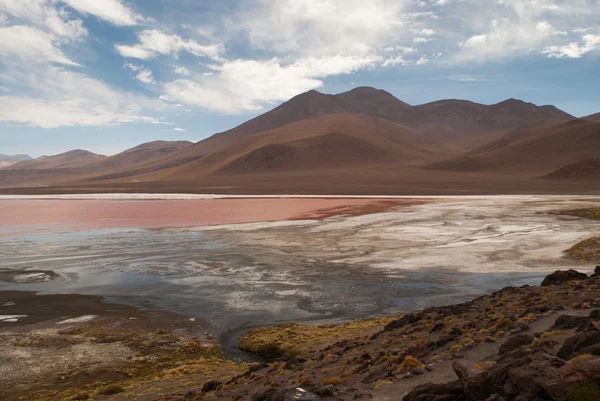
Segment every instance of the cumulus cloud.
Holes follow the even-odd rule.
[[[107,21],[118,26],[128,26],[135,25],[144,20],[142,16],[134,12],[129,7],[125,5],[119,0],[60,0],[83,14],[90,14]]]
[[[138,33],[138,43],[134,45],[116,45],[116,49],[123,57],[143,59],[145,60],[157,57],[159,54],[166,55],[175,55],[183,51],[190,53],[196,56],[203,56],[218,60],[221,52],[221,45],[217,44],[202,45],[191,39],[183,39],[179,36],[171,34],[155,29],[147,29]]]
[[[549,57],[560,58],[580,58],[586,54],[596,50],[600,50],[600,35],[587,34],[583,36],[580,42],[572,42],[566,45],[560,46],[549,46],[544,49],[544,53],[549,55]]]
[[[154,79],[152,71],[141,66],[130,63],[125,63],[125,67],[137,73],[134,78],[142,82],[148,84],[155,84],[156,82]]]
[[[79,66],[79,64],[65,56],[57,45],[60,40],[57,36],[53,34],[34,27],[21,25],[6,27],[0,27],[0,52],[5,58],[9,57],[18,59],[23,62],[38,64],[48,62],[74,66]]]
[[[74,17],[61,2],[50,0],[0,0],[0,12],[2,16],[0,30],[0,81],[7,90],[0,97],[0,121],[17,123],[44,128],[55,128],[63,126],[88,126],[127,123],[162,123],[160,119],[145,115],[144,111],[157,110],[164,106],[160,102],[112,88],[104,83],[81,72],[81,65],[63,51],[63,46],[81,46],[88,33],[81,20]],[[140,70],[138,79],[147,81],[153,78]],[[86,1],[73,1],[73,5],[86,8]],[[94,3],[110,6],[111,1]],[[90,8],[88,13],[97,12]]]
[[[262,108],[264,104],[270,104],[288,99],[302,92],[320,87],[323,83],[322,79],[328,76],[352,73],[360,69],[372,67],[382,62],[382,57],[371,54],[364,55],[321,57],[311,57],[300,59],[290,64],[285,64],[282,60],[275,58],[268,60],[238,60],[228,61],[219,66],[213,66],[214,74],[210,75],[201,74],[192,78],[179,79],[166,84],[163,99],[174,102],[198,106],[219,112],[230,113],[254,111]]]

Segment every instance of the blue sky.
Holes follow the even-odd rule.
[[[158,139],[186,139],[196,141],[239,124],[274,107],[293,96],[314,88],[325,93],[338,93],[359,86],[372,86],[386,90],[412,105],[451,97],[491,104],[512,97],[539,104],[553,104],[578,117],[600,111],[600,4],[598,0],[138,0],[0,0],[0,154],[26,153],[35,157],[80,148],[110,155],[141,143]]]

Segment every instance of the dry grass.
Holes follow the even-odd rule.
[[[573,246],[565,251],[568,254],[579,260],[586,262],[595,263],[600,263],[600,237],[594,237],[582,241]]]
[[[323,380],[323,384],[326,385],[338,385],[343,383],[343,379],[342,379],[339,377],[331,377]]]
[[[271,357],[293,356],[304,352],[312,347],[317,347],[346,338],[355,338],[362,335],[367,335],[370,331],[382,328],[396,318],[376,318],[344,323],[340,325],[330,325],[324,326],[304,325],[292,323],[271,327],[260,328],[249,332],[239,343],[240,348],[251,352]]]
[[[399,369],[404,372],[411,372],[417,369],[422,369],[426,366],[425,365],[415,358],[409,355],[405,358],[401,364],[400,363]]]

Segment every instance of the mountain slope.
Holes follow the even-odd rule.
[[[31,169],[50,169],[73,168],[77,168],[89,163],[101,161],[107,157],[84,150],[79,149],[52,156],[42,157],[34,160],[30,160],[19,162],[9,167],[10,170]]]
[[[336,95],[323,94],[314,90],[298,95],[274,109],[259,116],[237,127],[225,132],[216,134],[190,148],[182,158],[186,158],[191,155],[200,156],[207,155],[223,148],[238,139],[253,134],[267,131],[301,121],[332,114],[342,114],[347,113],[364,114],[393,120],[400,117],[401,111],[411,107],[387,92],[372,88],[360,87],[350,91]]]
[[[592,159],[587,159],[574,163],[569,164],[543,177],[544,179],[563,180],[600,180],[600,158],[590,158]]]
[[[353,114],[332,114],[287,125],[283,127],[245,137],[224,148],[205,157],[177,167],[140,177],[140,179],[168,179],[181,180],[214,174],[235,174],[269,170],[269,165],[276,170],[311,170],[336,167],[361,168],[366,164],[381,163],[392,165],[411,165],[435,158],[436,152],[428,149],[422,143],[417,132],[394,122],[379,118]]]
[[[569,164],[596,157],[600,152],[600,122],[580,120],[574,120],[558,124],[551,122],[539,123],[513,131],[502,138],[464,155],[429,165],[429,169],[466,172],[480,172],[510,174],[515,173],[530,175],[544,175]]]
[[[289,125],[297,122],[334,114],[355,114],[372,116],[400,123],[419,132],[422,143],[429,151],[435,150],[441,158],[459,154],[489,142],[522,125],[533,121],[553,119],[569,119],[573,117],[551,106],[538,106],[513,99],[494,105],[489,106],[461,100],[451,100],[435,102],[419,106],[411,106],[399,100],[387,92],[367,87],[361,87],[336,95],[323,94],[313,90],[299,95],[282,104],[274,109],[231,130],[217,134],[175,153],[155,163],[146,163],[129,172],[124,171],[119,175],[126,177],[168,169],[186,164],[210,155],[246,137]]]
[[[584,117],[582,117],[582,119],[589,120],[600,120],[600,112]]]
[[[187,141],[155,141],[142,144],[133,148],[124,151],[120,153],[106,158],[100,161],[84,166],[96,169],[127,168],[141,163],[145,163],[160,159],[174,153],[186,148],[194,143]]]
[[[399,121],[408,126],[417,130],[423,134],[424,139],[432,143],[445,144],[456,150],[467,151],[499,138],[504,134],[524,125],[533,122],[548,120],[570,120],[574,117],[552,106],[539,106],[514,99],[510,99],[493,105],[484,105],[462,100],[444,100],[413,107],[404,114]]]

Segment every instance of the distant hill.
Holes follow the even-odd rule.
[[[600,120],[600,112],[584,117],[582,117],[582,119],[589,120]]]
[[[43,169],[50,169],[73,168],[80,167],[85,164],[105,159],[107,156],[100,155],[84,150],[78,149],[52,156],[46,156],[32,160],[21,161],[9,167],[9,169],[14,170]]]
[[[562,180],[600,180],[600,158],[590,158],[574,163],[569,164],[543,177],[547,179]]]
[[[566,165],[579,162],[583,160],[593,158],[600,154],[600,122],[584,120],[574,120],[560,123],[554,122],[542,122],[526,126],[516,130],[480,148],[466,154],[429,165],[428,169],[461,172],[477,172],[511,174],[516,173],[533,175],[537,174],[542,175],[548,174]]]
[[[21,154],[15,155],[8,155],[0,154],[0,168],[3,168],[8,167],[18,162],[28,160],[32,160],[31,156]]]

